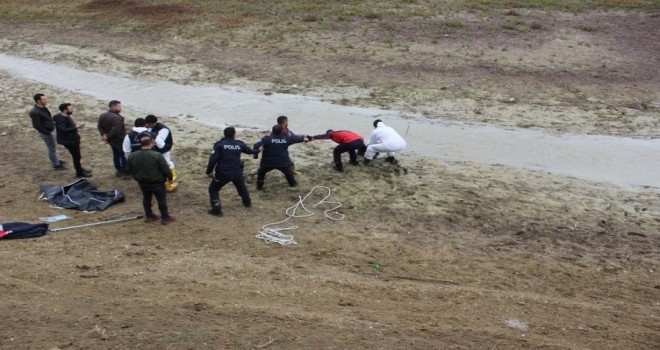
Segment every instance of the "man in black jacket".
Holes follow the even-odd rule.
[[[240,158],[242,153],[251,154],[255,154],[255,151],[246,146],[244,142],[235,139],[235,128],[231,127],[224,128],[224,138],[214,144],[213,151],[209,159],[206,171],[207,176],[214,178],[208,188],[211,204],[211,208],[207,213],[217,216],[222,216],[222,212],[219,194],[219,190],[228,183],[232,182],[236,188],[244,206],[247,208],[251,207],[251,200],[248,191],[244,182],[243,169],[243,163]],[[215,169],[215,175],[212,174]]]
[[[262,191],[266,174],[272,170],[277,169],[285,175],[290,187],[298,186],[291,168],[291,163],[288,151],[288,147],[293,144],[303,142],[310,138],[306,135],[296,135],[288,136],[284,134],[284,127],[280,124],[273,126],[271,135],[264,137],[254,145],[253,150],[256,152],[255,157],[257,157],[261,147],[263,147],[263,153],[257,176],[257,189]]]
[[[74,169],[76,170],[76,177],[92,177],[92,172],[81,167],[80,137],[77,129],[83,129],[84,124],[77,126],[71,117],[73,110],[71,103],[63,103],[59,105],[60,113],[56,114],[53,118],[56,128],[57,142],[65,147],[70,153],[72,157]]]
[[[50,111],[46,108],[47,98],[43,93],[38,93],[33,96],[35,103],[34,107],[30,110],[29,115],[31,119],[33,127],[38,131],[39,135],[45,143],[47,147],[49,159],[54,169],[59,170],[64,169],[65,162],[59,160],[56,150],[56,142],[54,133],[55,129],[55,122],[54,124]]]

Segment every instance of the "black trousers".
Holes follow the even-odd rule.
[[[208,189],[212,211],[215,213],[221,213],[221,205],[219,193],[220,189],[230,182],[232,182],[242,200],[243,205],[248,208],[251,204],[251,200],[246,186],[244,180],[243,172],[238,172],[236,173],[216,173]]]
[[[81,156],[80,145],[78,144],[64,144],[66,145],[62,145],[69,151],[70,155],[71,153],[73,165],[77,176],[83,174],[83,169],[81,165]]]
[[[334,148],[333,153],[334,161],[335,165],[340,166],[342,165],[341,154],[348,152],[349,153],[349,157],[352,162],[357,161],[357,150],[364,146],[363,140],[356,140],[354,141],[340,144]]]
[[[265,178],[265,174],[273,170],[278,170],[284,174],[286,179],[291,187],[297,186],[297,182],[294,177],[293,172],[290,166],[280,167],[270,167],[260,166],[257,176],[257,188],[262,189],[264,184]]]
[[[153,212],[151,208],[151,204],[153,196],[156,197],[158,208],[162,219],[170,215],[168,213],[168,208],[166,200],[166,195],[167,191],[164,183],[155,183],[153,184],[139,183],[139,186],[143,194],[143,206],[146,218],[147,217],[153,216]]]

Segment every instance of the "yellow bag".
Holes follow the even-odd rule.
[[[176,183],[177,177],[177,175],[175,169],[171,169],[172,175],[172,180],[170,181],[166,181],[165,184],[166,189],[168,192],[172,192],[175,191],[178,185],[178,183]]]

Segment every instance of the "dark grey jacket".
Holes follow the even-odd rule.
[[[33,126],[39,133],[47,135],[51,133],[55,130],[55,125],[52,118],[50,111],[45,107],[39,107],[35,105],[30,111],[29,115],[32,121]]]

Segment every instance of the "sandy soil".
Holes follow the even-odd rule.
[[[343,175],[330,170],[330,141],[293,146],[301,187],[291,190],[280,175],[269,173],[265,192],[254,191],[253,177],[247,177],[255,207],[245,210],[231,186],[221,191],[225,217],[217,218],[206,215],[208,179],[203,174],[208,152],[221,131],[176,118],[163,118],[176,137],[174,156],[180,178],[179,189],[167,198],[178,222],[165,226],[134,221],[52,233],[39,239],[0,241],[0,312],[4,320],[0,333],[1,349],[432,349],[443,348],[468,349],[655,349],[660,343],[660,235],[660,194],[650,191],[632,192],[612,186],[511,168],[464,163],[444,164],[400,154],[406,173],[381,161],[370,167],[349,167]],[[507,126],[539,127],[550,131],[652,137],[658,134],[659,69],[658,17],[633,13],[589,13],[578,15],[553,14],[553,21],[528,36],[496,32],[498,17],[470,34],[453,33],[436,46],[422,43],[406,55],[384,50],[369,58],[325,54],[325,69],[316,56],[301,51],[251,50],[230,43],[214,48],[193,42],[154,44],[151,37],[77,28],[24,26],[0,22],[0,51],[98,71],[192,83],[199,81],[243,86],[268,93],[273,91],[306,94],[345,104],[368,105],[420,112],[429,116]],[[65,213],[73,218],[50,225],[54,228],[95,222],[141,208],[139,191],[134,181],[114,177],[110,149],[99,141],[94,124],[108,102],[7,76],[0,68],[2,109],[0,113],[0,222],[36,221],[41,217]],[[122,189],[127,201],[95,214],[59,210],[37,200],[39,184],[72,182],[74,172],[49,169],[43,144],[29,124],[30,97],[39,90],[49,95],[52,111],[60,101],[74,103],[76,121],[90,126],[82,131],[83,164],[95,171],[91,181],[102,189]],[[286,219],[285,210],[317,186],[327,186],[345,218],[339,221],[323,216],[330,203],[313,207],[324,195],[315,191],[305,204],[315,215],[291,219],[296,246],[269,245],[254,237],[263,225]],[[261,136],[248,131],[238,137],[251,144]],[[576,29],[583,22],[601,29],[591,33]],[[256,169],[257,162],[246,157],[246,173]],[[132,110],[123,111],[128,120],[143,116]],[[294,131],[312,128],[291,122]],[[62,159],[69,160],[66,150],[59,148]],[[528,18],[541,18],[543,14],[530,12]],[[333,74],[331,66],[340,65],[339,74]]]

